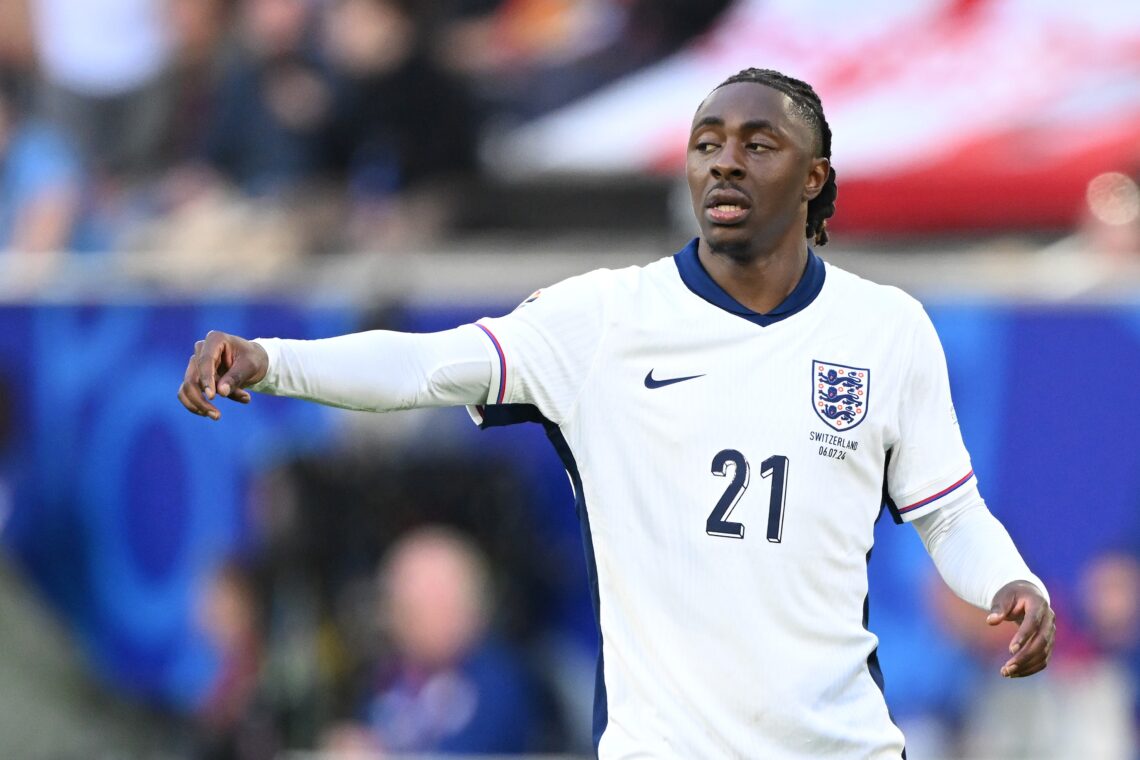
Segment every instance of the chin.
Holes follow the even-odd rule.
[[[708,235],[705,238],[710,250],[714,253],[729,256],[733,258],[737,258],[745,256],[751,247],[751,240],[746,237],[729,237]]]

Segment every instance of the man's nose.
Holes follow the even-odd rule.
[[[728,145],[722,150],[713,164],[710,171],[716,179],[729,179],[740,180],[746,175],[739,153],[739,147]]]

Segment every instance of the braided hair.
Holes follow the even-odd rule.
[[[815,133],[817,140],[816,150],[818,155],[831,160],[831,131],[824,115],[821,100],[810,84],[770,69],[748,68],[726,79],[716,89],[735,83],[753,83],[763,85],[783,93],[790,99],[797,113],[805,120]],[[835,202],[837,195],[836,174],[834,168],[829,168],[829,176],[819,194],[809,202],[806,226],[806,237],[812,238],[818,246],[825,245],[829,239],[825,223],[835,212]]]

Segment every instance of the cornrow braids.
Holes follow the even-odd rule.
[[[764,85],[783,93],[791,100],[796,111],[814,131],[817,141],[817,154],[831,161],[831,131],[824,114],[820,98],[810,84],[770,69],[747,68],[728,78],[714,89],[737,83],[752,83]],[[806,226],[806,237],[813,239],[817,245],[822,246],[828,242],[827,219],[834,215],[837,193],[836,174],[834,168],[829,168],[829,176],[819,194],[809,202]]]

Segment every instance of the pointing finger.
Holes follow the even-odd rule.
[[[205,399],[200,380],[200,366],[203,341],[199,341],[196,345],[195,355],[190,358],[179,395],[183,405],[192,412],[215,420],[219,418],[220,414],[216,408]]]
[[[212,411],[217,411],[210,403],[205,400],[197,381],[197,356],[192,356],[189,361],[178,396],[183,405],[190,411],[201,416],[206,416]]]
[[[201,350],[198,354],[198,383],[206,399],[213,399],[215,392],[215,382],[219,365],[222,361],[225,343],[223,334],[211,330],[207,335]]]

